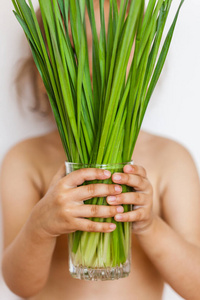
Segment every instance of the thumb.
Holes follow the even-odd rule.
[[[56,184],[59,180],[66,176],[66,168],[65,163],[63,163],[53,178],[51,182],[52,185]]]

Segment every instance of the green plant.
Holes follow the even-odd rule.
[[[130,161],[147,107],[162,70],[169,48],[180,9],[184,1],[180,1],[180,5],[161,50],[161,40],[172,0],[150,0],[144,14],[145,0],[121,0],[119,10],[117,0],[108,0],[110,4],[109,20],[106,36],[106,29],[104,11],[104,0],[99,0],[101,27],[100,36],[98,37],[94,12],[94,5],[92,0],[38,0],[45,30],[45,42],[38,24],[31,0],[12,0],[15,10],[15,14],[25,33],[30,45],[35,62],[45,85],[68,161],[86,164],[110,164]],[[85,13],[86,7],[89,17],[92,31],[93,45],[93,53],[92,79],[91,81],[85,19]],[[127,68],[133,46],[134,46],[134,54],[129,72]],[[72,28],[73,46],[70,40],[68,28]],[[121,224],[115,231],[119,233]],[[96,203],[95,199],[89,203]],[[128,11],[129,1],[131,6]]]

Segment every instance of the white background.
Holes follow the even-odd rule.
[[[168,58],[163,72],[158,85],[151,100],[144,122],[143,128],[153,133],[171,138],[176,140],[183,144],[192,154],[197,166],[200,171],[200,144],[199,140],[200,118],[200,93],[199,89],[200,83],[200,0],[186,0],[181,12],[177,25]],[[2,161],[3,157],[10,147],[23,139],[33,136],[41,134],[50,130],[51,126],[48,121],[35,116],[29,112],[22,113],[17,102],[13,82],[18,60],[27,54],[27,46],[21,29],[14,17],[12,13],[12,5],[11,1],[5,0],[1,0],[0,19],[0,164]],[[0,299],[5,300],[10,300],[19,299],[8,291],[0,276]],[[165,300],[170,300],[181,299],[167,287],[164,297]],[[178,0],[174,0],[170,14],[169,21],[171,21],[179,2]],[[0,246],[2,242],[0,239]]]

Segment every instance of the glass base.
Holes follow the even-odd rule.
[[[72,262],[70,262],[69,270],[72,277],[76,279],[91,281],[95,281],[102,280],[100,281],[114,280],[122,278],[129,277],[128,276],[130,272],[130,261],[128,261],[121,265],[116,267],[98,268],[89,268],[82,266],[81,265],[77,267],[72,264]]]

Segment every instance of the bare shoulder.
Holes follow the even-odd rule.
[[[45,153],[50,151],[52,146],[53,146],[53,133],[49,133],[44,135],[31,138],[22,141],[13,146],[8,152],[6,156],[6,158],[16,157],[21,159],[24,160],[32,158],[37,155],[42,155],[42,153]]]
[[[169,186],[170,182],[179,180],[186,183],[188,176],[190,179],[190,181],[194,181],[198,183],[199,178],[196,166],[193,158],[191,154],[188,149],[178,142],[168,138],[152,134],[142,131],[140,135],[138,140],[137,151],[142,151],[142,156],[145,157],[144,162],[148,166],[149,170],[154,169],[159,179],[162,191]]]
[[[31,175],[29,176],[34,177],[34,173],[36,172],[37,166],[37,161],[36,156],[39,160],[41,156],[41,153],[39,145],[43,145],[44,144],[42,136],[37,138],[31,138],[20,142],[13,146],[7,153],[4,158],[2,165],[1,171],[3,176],[6,174],[11,177],[11,173],[16,171],[16,172],[20,174],[24,173],[27,175]]]
[[[190,164],[194,165],[194,161],[192,156],[188,149],[180,143],[172,139],[156,135],[146,132],[142,131],[140,139],[140,144],[146,145],[145,146],[146,151],[148,151],[151,158],[154,158],[156,163],[166,170],[166,169],[170,169],[174,168],[175,165],[182,163],[185,165]]]
[[[40,163],[45,161],[51,158],[51,156],[55,155],[56,150],[57,151],[61,151],[62,150],[61,143],[59,139],[58,135],[56,132],[52,132],[41,136],[30,138],[22,141],[18,143],[9,150],[4,159],[4,163],[9,163],[10,162],[14,163],[19,164],[23,163],[23,165],[26,165],[28,170],[34,166],[40,165]]]
[[[12,164],[19,164],[23,163],[23,165],[26,164],[30,167],[30,162],[36,155],[40,153],[40,149],[39,147],[40,143],[42,146],[43,142],[43,138],[42,137],[38,137],[36,138],[32,138],[24,140],[20,142],[19,142],[10,149],[9,150],[5,156],[3,163],[4,164],[6,163],[7,165]]]
[[[28,188],[31,189],[30,186],[35,188],[39,194],[40,188],[40,182],[38,164],[36,157],[40,159],[41,156],[40,151],[39,144],[43,145],[43,140],[42,136],[37,138],[31,138],[20,142],[13,146],[7,153],[4,158],[1,168],[1,191],[2,201],[7,201],[7,195],[12,195],[10,189],[15,189],[18,194],[20,191],[18,188],[23,186],[24,189]],[[22,182],[24,183],[22,186]]]
[[[43,172],[51,161],[53,165],[56,163],[54,158],[59,157],[62,152],[62,146],[58,136],[56,132],[52,132],[45,135],[27,139],[18,143],[9,150],[4,159],[2,164],[1,171],[2,176],[5,182],[5,177],[12,178],[12,174],[18,176],[19,180],[25,177],[35,185],[38,189],[42,188],[43,176]],[[59,167],[59,161],[58,164]]]
[[[153,136],[152,139],[155,149],[154,149],[157,156],[159,160],[160,164],[165,172],[170,172],[170,174],[174,173],[174,176],[177,171],[180,175],[180,173],[184,173],[190,170],[195,170],[196,172],[196,168],[194,160],[191,153],[190,152],[185,146],[178,142],[174,140],[167,138],[159,136]]]

